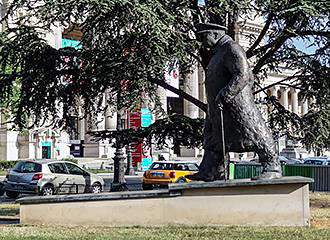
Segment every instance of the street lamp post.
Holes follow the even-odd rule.
[[[125,159],[123,155],[123,151],[122,150],[123,146],[119,138],[117,136],[116,143],[116,148],[114,160],[114,175],[113,182],[111,186],[111,191],[126,191],[127,189],[126,183],[124,175],[125,171],[124,170],[125,168],[124,163]],[[120,91],[121,93],[120,89],[117,96],[117,121],[116,130],[117,132],[121,130],[122,129],[121,116],[119,107],[120,105]]]

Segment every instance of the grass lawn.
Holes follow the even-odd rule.
[[[133,240],[146,239],[168,240],[199,239],[203,240],[212,239],[218,239],[253,240],[258,239],[267,240],[271,240],[275,239],[280,240],[284,239],[295,240],[329,239],[330,233],[330,194],[311,193],[310,197],[311,201],[311,227],[249,227],[229,226],[225,227],[213,226],[193,226],[173,225],[154,227],[155,226],[143,227],[138,226],[130,227],[65,227],[12,225],[0,226],[0,239],[12,240],[29,239],[34,240],[45,239],[49,240],[74,239],[80,240],[95,239],[99,240],[108,239],[129,239]]]

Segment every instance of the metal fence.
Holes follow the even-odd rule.
[[[300,176],[313,178],[315,182],[309,185],[309,189],[312,191],[319,191],[321,192],[326,191],[330,191],[330,166],[307,165],[300,164],[296,165],[282,165],[283,176]],[[251,178],[257,176],[261,173],[261,165],[256,163],[257,164],[234,164],[234,179],[238,179]]]

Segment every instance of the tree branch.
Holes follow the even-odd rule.
[[[254,50],[260,43],[268,31],[274,15],[271,12],[264,26],[257,39],[252,46],[248,49],[246,53],[247,57],[248,58],[249,58],[254,55],[252,54]]]
[[[268,62],[268,63],[272,63],[281,62],[288,60],[295,60],[305,58],[318,56],[321,54],[316,54],[317,53],[313,54],[305,54],[301,56],[288,57],[276,59],[269,61]]]
[[[283,36],[281,37],[279,37],[276,41],[272,42],[274,43],[272,48],[263,56],[260,59],[253,69],[253,71],[252,69],[253,74],[257,74],[264,65],[268,63],[268,61],[273,54],[282,46],[287,39],[287,37]]]
[[[164,81],[154,79],[150,79],[150,81],[178,95],[182,97],[188,101],[192,103],[198,107],[205,112],[207,112],[207,104],[206,104],[195,98],[185,92],[170,85]]]
[[[292,32],[290,37],[293,37],[298,35],[299,36],[310,36],[308,35],[317,36],[321,36],[325,37],[330,38],[330,32],[328,31],[315,31],[309,30],[307,31],[298,31],[293,33]]]
[[[300,77],[298,76],[303,76],[301,75],[292,75],[294,76],[290,76],[279,81],[275,83],[274,83],[262,88],[260,84],[256,84],[261,88],[253,93],[254,95],[259,93],[262,92],[266,92],[264,91],[274,86],[279,85],[284,85],[283,82],[289,81],[293,79]]]
[[[293,37],[302,36],[307,36],[312,35],[317,36],[321,36],[325,37],[330,38],[330,32],[324,31],[326,32],[320,31],[311,31],[313,30],[307,31],[294,32],[283,30],[282,36],[278,37],[277,39],[270,43],[260,47],[260,48],[254,50],[249,53],[249,58],[259,53],[268,50],[266,49],[272,48],[277,45],[278,42],[282,41],[282,39],[286,39],[285,40],[284,42],[289,39]]]

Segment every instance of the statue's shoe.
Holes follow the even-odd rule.
[[[277,179],[282,177],[282,174],[278,172],[265,172],[260,175],[255,177],[250,178],[253,180],[264,180]]]
[[[201,172],[197,172],[197,173],[190,175],[186,175],[185,178],[186,178],[193,181],[203,181],[208,182],[215,181],[215,177],[213,176],[202,174]]]

